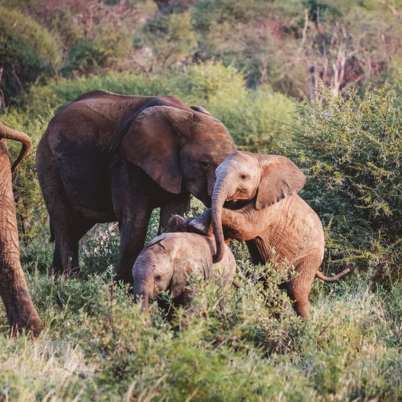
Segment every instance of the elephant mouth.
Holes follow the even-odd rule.
[[[237,210],[242,208],[250,202],[250,200],[229,200],[231,201],[226,201],[224,204],[224,208],[233,210]]]

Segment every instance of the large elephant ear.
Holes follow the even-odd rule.
[[[304,174],[292,161],[285,157],[274,155],[267,155],[265,156],[260,156],[259,158],[262,168],[261,179],[257,194],[255,207],[258,210],[273,204],[279,201],[285,197],[294,193],[298,193],[304,186],[306,179]]]
[[[139,167],[165,190],[171,193],[177,194],[182,191],[182,173],[180,168],[179,153],[180,140],[183,136],[190,135],[193,123],[193,112],[167,106],[154,106],[146,109],[139,114],[131,124],[129,129],[123,139],[120,148],[123,155],[128,161]]]

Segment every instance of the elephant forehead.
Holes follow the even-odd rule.
[[[246,171],[249,173],[257,172],[258,161],[250,156],[237,152],[226,158],[222,164],[218,167],[218,171],[220,171],[228,168],[232,169],[236,171]]]

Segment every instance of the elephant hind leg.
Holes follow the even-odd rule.
[[[316,253],[314,252],[304,257],[295,264],[296,272],[296,277],[289,282],[288,287],[288,293],[294,304],[294,308],[297,314],[306,320],[310,318],[310,305],[309,296],[315,275],[321,264],[322,258],[320,253]]]
[[[79,271],[78,256],[78,244],[80,239],[95,223],[82,217],[72,209],[66,195],[62,180],[56,167],[56,163],[45,140],[44,136],[38,147],[37,156],[37,165],[38,175],[43,195],[50,218],[51,238],[54,242],[54,251],[51,272],[55,274],[65,274],[69,275]]]
[[[63,274],[67,276],[75,275],[79,273],[79,241],[82,237],[94,224],[93,222],[79,216],[69,209],[64,209],[59,215],[57,220],[54,224],[54,231],[55,243],[52,270],[54,274]]]

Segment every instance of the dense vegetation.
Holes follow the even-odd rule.
[[[327,248],[323,271],[335,272],[347,266],[354,268],[351,275],[337,284],[314,283],[312,320],[306,324],[294,315],[287,297],[276,286],[282,279],[273,266],[257,267],[250,265],[245,247],[234,243],[239,269],[237,279],[241,286],[223,295],[211,285],[195,284],[200,290],[191,309],[165,310],[153,305],[149,316],[143,316],[122,287],[112,283],[113,269],[118,253],[117,225],[99,225],[82,242],[82,272],[79,279],[54,279],[46,274],[52,254],[46,213],[37,183],[33,156],[16,173],[15,184],[23,259],[33,297],[46,324],[46,330],[35,342],[26,337],[8,338],[4,310],[0,307],[0,400],[186,400],[207,401],[270,400],[311,401],[315,400],[402,401],[402,212],[402,152],[401,5],[399,1],[246,0],[96,1],[0,0],[0,76],[1,120],[29,133],[36,144],[55,110],[62,104],[93,88],[129,94],[173,94],[192,104],[200,104],[224,122],[241,150],[286,154],[305,170],[309,180],[302,194],[320,215],[326,228]],[[155,235],[158,217],[153,215],[148,237]],[[199,213],[203,207],[194,199],[192,213]]]

